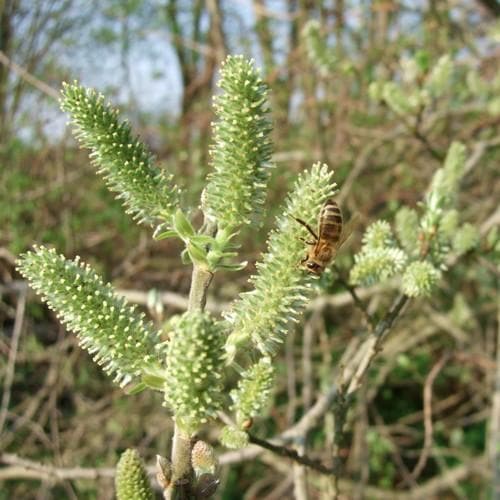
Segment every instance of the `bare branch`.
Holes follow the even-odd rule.
[[[37,78],[30,73],[25,69],[14,62],[2,51],[0,49],[0,63],[4,65],[19,76],[28,83],[43,93],[50,97],[54,99],[59,99],[59,92],[52,87]]]

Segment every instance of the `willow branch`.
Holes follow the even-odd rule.
[[[336,468],[324,466],[319,460],[312,459],[304,455],[300,455],[296,450],[285,447],[284,446],[276,445],[268,441],[260,439],[249,433],[249,441],[275,454],[292,460],[297,463],[305,466],[325,475],[336,475]]]
[[[191,498],[192,490],[193,473],[191,463],[191,455],[192,441],[191,437],[181,430],[176,422],[174,429],[174,434],[172,447],[171,460],[173,472],[172,479],[169,487],[164,493],[165,500],[174,500],[186,498]],[[197,311],[203,311],[205,307],[208,289],[213,277],[213,273],[205,270],[194,264],[193,267],[192,278],[188,302],[188,311],[192,312]],[[207,224],[204,233],[213,235],[215,228],[211,224]]]

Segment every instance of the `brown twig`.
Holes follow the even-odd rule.
[[[432,368],[425,382],[423,391],[424,413],[424,427],[425,431],[424,440],[424,444],[420,455],[416,465],[411,473],[412,478],[417,479],[423,470],[427,462],[431,450],[433,437],[432,406],[432,389],[434,381],[450,357],[449,354],[444,354],[440,359]]]
[[[336,469],[332,467],[328,467],[324,465],[318,460],[312,459],[306,456],[302,456],[295,450],[283,446],[277,445],[265,440],[260,439],[249,433],[249,441],[253,444],[272,452],[277,455],[293,460],[295,462],[310,468],[322,474],[329,475],[336,475]]]
[[[18,75],[24,80],[40,91],[48,96],[57,100],[60,96],[58,91],[51,87],[47,84],[34,76],[25,69],[13,62],[4,52],[0,50],[0,63],[4,65]]]
[[[16,309],[15,319],[9,352],[9,355],[5,372],[2,398],[0,408],[0,433],[1,435],[6,420],[11,394],[11,390],[14,377],[15,366],[18,349],[19,341],[22,330],[25,309],[26,301],[26,291],[21,291],[19,295],[18,301]]]
[[[496,364],[493,398],[490,421],[490,441],[489,454],[490,466],[492,470],[492,483],[491,487],[492,493],[492,498],[496,499],[500,498],[500,303],[497,308]]]
[[[335,264],[334,268],[337,272],[337,277],[336,279],[340,285],[344,287],[352,297],[355,306],[359,309],[367,323],[370,328],[373,329],[375,325],[375,323],[367,308],[360,298],[357,293],[356,288],[349,284],[349,282],[341,275],[340,270]]]
[[[385,335],[391,328],[409,299],[406,295],[400,294],[394,301],[386,315],[378,322],[373,331],[364,342],[359,351],[360,352],[359,361],[355,363],[350,363],[344,367],[340,377],[340,387],[347,388],[346,395],[351,394],[359,388],[363,377],[380,348],[380,345]]]

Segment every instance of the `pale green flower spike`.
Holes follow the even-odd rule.
[[[172,408],[176,422],[185,432],[192,434],[203,424],[216,415],[221,406],[221,396],[223,391],[222,376],[222,368],[224,367],[223,352],[224,339],[221,326],[208,313],[194,312],[186,312],[175,323],[167,354],[167,366],[165,374],[165,401]]]
[[[387,221],[381,220],[375,222],[368,227],[363,237],[363,247],[371,249],[382,248],[394,245],[394,239],[392,234],[392,230],[390,225]]]
[[[308,249],[300,237],[311,238],[306,230],[291,217],[299,217],[315,226],[324,201],[334,195],[336,186],[332,179],[333,173],[327,166],[317,163],[308,171],[299,176],[276,223],[277,229],[271,232],[268,242],[268,251],[257,265],[258,273],[249,279],[255,288],[251,291],[241,294],[226,317],[232,331],[226,342],[227,360],[232,361],[239,346],[251,343],[264,355],[273,354],[286,335],[290,321],[297,321],[298,315],[302,312],[311,293],[313,278],[298,265]]]
[[[270,136],[272,128],[267,100],[267,86],[261,78],[253,63],[242,56],[229,56],[222,66],[219,85],[223,92],[214,98],[217,121],[213,126],[214,134],[213,144],[210,152],[214,171],[209,175],[203,203],[205,214],[216,219],[220,230],[224,230],[226,239],[243,224],[259,223],[257,216],[261,211],[265,201],[267,184],[269,176],[272,147]]]
[[[453,237],[458,227],[459,223],[459,215],[458,210],[452,209],[444,212],[442,217],[439,222],[439,232],[445,237],[449,239]]]
[[[337,65],[338,61],[333,50],[327,46],[326,42],[321,32],[320,23],[316,20],[309,20],[304,26],[302,33],[303,36],[308,57],[317,67],[320,71],[325,76],[334,71]]]
[[[476,227],[469,223],[467,223],[460,227],[454,235],[452,242],[453,249],[456,254],[461,255],[467,252],[477,246],[479,242],[480,238],[479,232]]]
[[[383,84],[381,91],[381,95],[383,99],[392,110],[397,114],[402,116],[416,112],[421,103],[415,98],[411,99],[411,93],[410,95],[395,82],[390,81]]]
[[[247,433],[234,427],[229,426],[225,426],[222,430],[219,439],[220,443],[224,446],[230,449],[240,449],[246,447],[249,443],[249,437]]]
[[[72,84],[64,83],[61,104],[62,109],[71,115],[71,122],[75,128],[75,134],[82,144],[92,150],[91,157],[95,165],[99,168],[98,172],[102,174],[111,190],[119,193],[118,198],[122,199],[129,213],[141,222],[154,223],[169,223],[174,212],[179,203],[179,190],[173,182],[173,176],[156,166],[152,155],[138,138],[133,136],[130,125],[118,119],[118,112],[104,102],[104,97],[93,90],[81,86],[76,83]]]
[[[386,280],[398,273],[402,271],[407,261],[407,256],[400,248],[376,248],[363,250],[354,256],[355,264],[352,268],[350,274],[350,282],[354,285],[372,285]]]
[[[87,265],[81,262],[78,256],[74,261],[67,260],[52,249],[41,247],[34,247],[34,251],[23,254],[18,261],[18,270],[29,280],[31,285],[66,326],[77,334],[81,346],[88,351],[107,374],[114,375],[114,381],[122,386],[139,377],[148,370],[158,368],[158,363],[154,355],[154,340],[157,334],[152,325],[144,320],[144,314],[137,313],[136,308],[115,294],[111,285],[106,283]]]
[[[426,241],[429,246],[427,253],[433,263],[440,266],[444,269],[444,260],[450,249],[450,240],[453,236],[458,219],[457,215],[453,213],[459,188],[459,184],[464,172],[466,149],[464,145],[458,142],[453,142],[448,151],[443,167],[437,170],[434,175],[429,189],[424,199],[423,208],[424,212],[420,224],[421,237]]]
[[[150,485],[146,471],[142,461],[137,451],[133,449],[127,449],[121,456],[116,469],[115,483],[117,500],[154,500],[155,496]]]
[[[404,251],[396,247],[394,238],[391,227],[386,221],[376,221],[367,228],[363,237],[363,245],[359,253],[354,256],[355,264],[351,269],[350,276],[351,283],[355,285],[371,285],[386,280],[401,271],[407,262],[407,256]]]
[[[419,228],[419,221],[417,212],[409,207],[403,207],[396,213],[395,222],[395,229],[400,243],[409,255],[414,255],[418,254],[419,244],[418,240]]]
[[[231,391],[230,395],[233,402],[232,410],[236,412],[236,422],[241,427],[248,421],[261,414],[267,403],[270,395],[274,380],[274,368],[270,357],[263,357],[256,363],[242,373],[237,388]]]
[[[437,269],[428,261],[415,261],[408,266],[405,271],[402,278],[402,292],[411,297],[428,296],[431,294],[441,276],[441,272]]]
[[[432,69],[425,81],[424,88],[428,90],[433,97],[437,98],[441,96],[449,87],[450,80],[454,69],[454,65],[449,55],[447,54],[440,57],[440,58]]]
[[[465,164],[466,149],[464,145],[458,142],[453,142],[448,151],[443,167],[434,174],[429,191],[426,195],[425,200],[425,207],[430,214],[425,214],[431,219],[425,224],[436,223],[443,210],[451,208],[455,201],[459,183],[462,177]]]

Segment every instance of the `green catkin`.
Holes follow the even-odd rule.
[[[457,255],[461,255],[476,247],[478,245],[480,238],[479,232],[475,226],[469,223],[466,223],[459,228],[453,236],[452,243],[452,247],[454,251]]]
[[[149,481],[144,465],[137,451],[132,449],[127,449],[121,456],[116,469],[115,483],[117,500],[154,500],[155,497],[151,487]]]
[[[191,451],[191,463],[193,468],[198,476],[205,473],[214,473],[217,466],[217,459],[213,447],[207,443],[203,441],[199,440],[194,445]]]
[[[249,437],[247,433],[235,427],[229,426],[225,426],[222,430],[219,439],[222,445],[228,448],[233,449],[240,449],[246,447],[249,443]]]
[[[122,386],[139,377],[147,370],[158,366],[154,351],[154,340],[157,334],[151,323],[145,321],[144,315],[137,312],[136,308],[115,294],[111,285],[106,283],[86,264],[82,263],[78,257],[71,261],[56,253],[54,249],[48,249],[44,247],[34,247],[34,250],[21,255],[18,261],[18,270],[29,280],[31,285],[65,325],[77,334],[81,346],[88,351],[107,374],[114,375],[114,381]]]
[[[170,223],[171,218],[179,204],[180,189],[173,183],[173,176],[167,173],[156,165],[153,157],[142,141],[133,136],[130,124],[119,120],[117,111],[104,102],[104,97],[93,90],[82,87],[76,83],[70,84],[64,83],[61,101],[61,108],[70,114],[70,120],[75,129],[75,135],[82,145],[90,149],[93,162],[111,190],[119,193],[118,198],[122,199],[127,211],[141,222],[151,223],[164,222]]]
[[[216,220],[219,228],[229,234],[235,232],[242,224],[259,223],[258,215],[262,210],[265,201],[267,184],[270,172],[272,147],[270,136],[272,128],[267,100],[268,89],[255,68],[254,63],[241,56],[229,56],[221,67],[221,78],[219,83],[222,93],[214,98],[214,105],[217,119],[213,126],[213,144],[210,152],[213,171],[208,177],[208,182],[204,196],[203,207],[206,215]]]
[[[332,73],[338,65],[338,60],[333,50],[327,44],[321,32],[321,27],[317,20],[309,20],[304,26],[302,33],[305,42],[305,46],[307,53],[309,59],[318,69],[322,75],[326,76]]]
[[[441,276],[441,272],[433,266],[430,262],[424,261],[415,261],[410,264],[405,271],[402,278],[402,292],[411,297],[430,296],[437,283]]]
[[[332,178],[333,173],[327,166],[317,163],[308,171],[299,176],[277,219],[277,229],[271,232],[268,242],[268,250],[257,264],[258,273],[249,279],[255,288],[251,291],[241,294],[226,317],[227,321],[232,332],[225,344],[229,362],[233,359],[239,346],[251,344],[266,356],[275,353],[277,348],[283,341],[291,321],[297,321],[298,315],[303,311],[312,291],[313,278],[302,269],[299,264],[306,251],[306,247],[301,239],[308,236],[304,228],[292,218],[299,217],[312,224],[316,223],[321,208],[325,200],[334,194],[336,186]]]
[[[254,364],[242,373],[237,388],[231,391],[230,395],[233,402],[232,410],[236,412],[236,422],[241,427],[248,421],[261,414],[268,402],[274,380],[274,368],[270,357],[265,357],[260,359],[258,363]]]
[[[402,207],[397,213],[395,219],[395,230],[400,243],[405,250],[410,255],[414,255],[418,253],[418,247],[419,221],[417,211],[407,207]]]
[[[381,220],[375,222],[368,227],[363,237],[363,246],[367,249],[371,249],[382,248],[386,247],[393,246],[394,239],[392,234],[392,230],[390,225],[387,221]]]
[[[401,249],[395,248],[377,248],[373,249],[366,249],[362,251],[354,256],[355,263],[350,272],[350,282],[354,285],[363,285],[367,286],[382,282],[402,271],[407,261],[407,256]]]
[[[223,354],[224,340],[221,327],[208,313],[194,312],[187,312],[177,319],[167,353],[167,367],[165,375],[165,402],[173,411],[176,423],[188,433],[193,433],[210,419],[216,416],[216,412],[221,408],[222,380],[222,369],[224,365]]]

